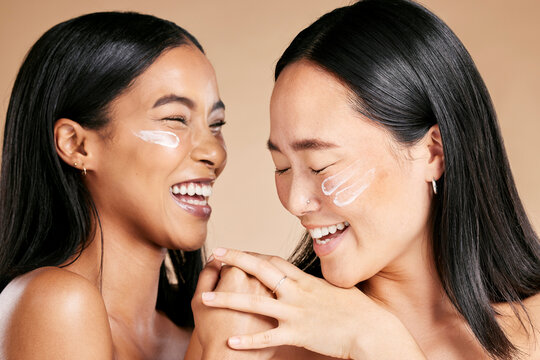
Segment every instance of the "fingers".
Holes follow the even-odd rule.
[[[296,280],[301,278],[306,275],[304,272],[286,260],[278,256],[274,256],[261,254],[252,252],[245,252],[247,253],[265,260],[269,262],[275,266],[290,278]]]
[[[204,292],[213,291],[218,283],[221,267],[220,263],[217,261],[210,261],[200,273],[196,289],[195,294],[199,294]]]
[[[250,313],[258,314],[274,318],[279,320],[288,317],[290,317],[292,310],[289,305],[281,303],[275,299],[267,296],[261,295],[245,294],[225,292],[206,292],[202,294],[202,301],[206,306],[224,308]]]
[[[214,255],[216,259],[225,263],[239,268],[249,274],[253,275],[267,287],[272,290],[283,278],[286,274],[271,263],[264,259],[241,251],[219,248],[214,250]],[[290,281],[281,282],[279,289],[281,290],[288,286],[293,279],[287,279]]]
[[[231,348],[236,349],[258,349],[277,346],[284,345],[289,345],[287,341],[288,338],[279,327],[267,331],[251,335],[235,336],[228,339],[228,344]]]

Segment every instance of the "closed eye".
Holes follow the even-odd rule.
[[[167,117],[162,120],[173,121],[180,122],[185,125],[187,124],[185,117],[181,116],[170,116],[172,117]]]
[[[311,170],[314,174],[318,174],[322,172],[332,166],[336,164],[336,162],[333,163],[328,165],[322,168],[318,169],[311,169]]]
[[[221,128],[227,123],[223,120],[219,120],[221,121],[218,121],[209,125],[210,129],[211,127],[212,132],[217,133],[221,131]]]
[[[291,168],[279,169],[276,168],[275,171],[275,173],[279,175],[283,174]]]

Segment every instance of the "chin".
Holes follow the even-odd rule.
[[[205,243],[207,234],[205,230],[203,233],[197,234],[184,234],[181,238],[177,237],[175,238],[171,238],[167,247],[169,249],[173,250],[194,251],[199,249],[203,247]]]
[[[178,249],[178,250],[189,251],[195,251],[201,249],[204,245],[204,241],[201,242],[195,245],[187,246],[183,246],[179,248]]]
[[[348,271],[342,267],[335,267],[321,262],[321,268],[324,279],[333,285],[338,287],[345,288],[351,288],[355,286],[360,282],[356,276],[352,276],[355,272]]]

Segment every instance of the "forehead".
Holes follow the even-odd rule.
[[[300,61],[287,66],[278,77],[272,94],[270,110],[271,118],[271,134],[288,135],[303,137],[319,137],[323,134],[329,136],[340,136],[349,129],[354,131],[362,117],[355,109],[352,101],[353,96],[350,90],[338,79],[332,74],[309,62]]]
[[[294,145],[307,139],[316,139],[326,142],[336,144],[344,152],[349,152],[357,154],[371,152],[375,149],[386,152],[388,143],[393,143],[391,136],[382,128],[380,124],[364,116],[357,111],[353,102],[355,96],[347,86],[334,75],[307,61],[300,61],[287,66],[279,76],[276,82],[271,101],[271,120],[270,143],[276,146],[284,152],[294,151]]]
[[[140,104],[146,107],[153,105],[153,101],[164,95],[173,94],[191,98],[197,103],[214,102],[219,98],[216,77],[212,66],[204,54],[194,46],[188,45],[184,45],[169,50],[160,55],[135,81],[125,94],[122,95],[118,100],[128,97]]]
[[[313,63],[305,61],[300,61],[289,65],[284,69],[277,79],[272,96],[271,103],[271,111],[279,113],[280,109],[285,106],[289,111],[294,111],[296,115],[308,112],[325,110],[340,111],[351,110],[351,103],[352,93],[337,77]]]

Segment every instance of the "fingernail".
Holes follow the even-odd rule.
[[[220,256],[224,256],[226,254],[227,250],[223,248],[217,248],[213,250],[213,253],[214,255],[219,257]]]
[[[238,337],[233,337],[229,338],[229,344],[232,345],[239,345],[240,343],[240,338]]]
[[[211,256],[207,259],[207,263],[209,263],[213,261],[214,259],[214,255],[209,255]]]
[[[216,296],[215,293],[211,292],[203,292],[202,295],[202,299],[206,301],[209,301],[214,300]]]

